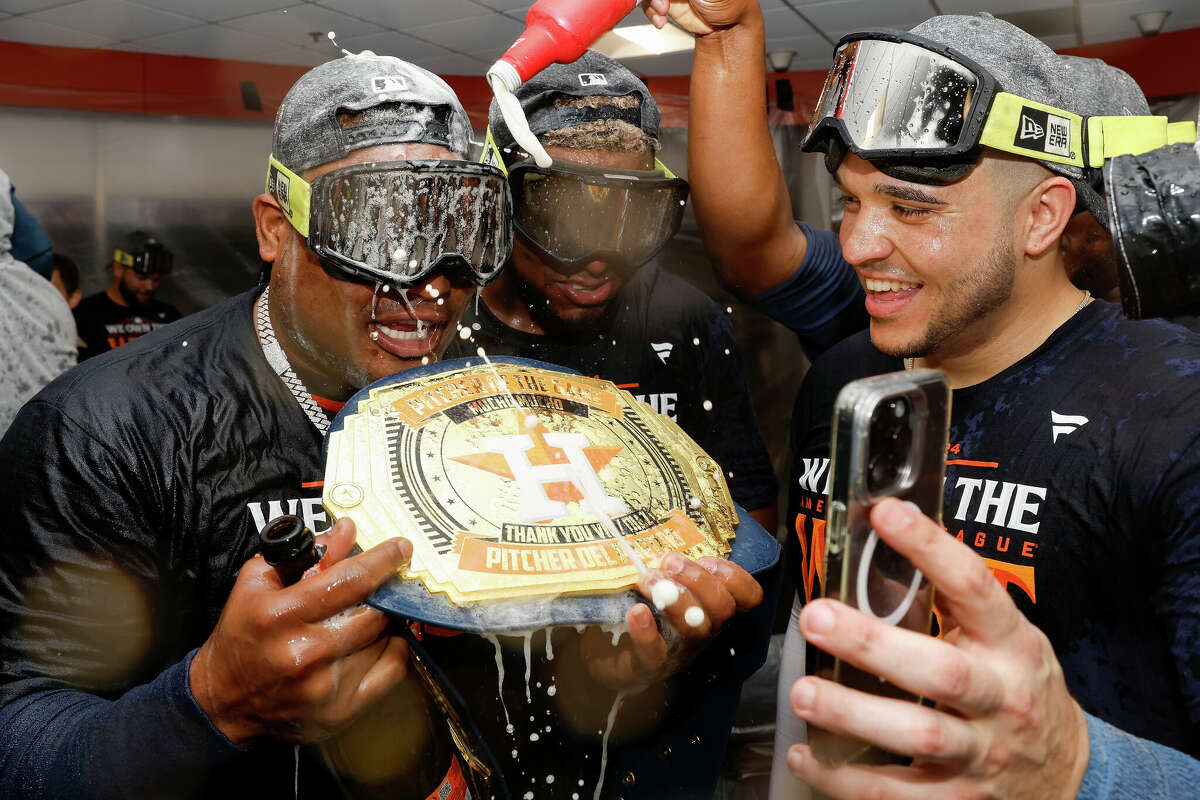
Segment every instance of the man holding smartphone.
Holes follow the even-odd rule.
[[[1105,120],[1082,120],[1078,97],[1096,94],[1071,84],[1059,58],[1039,41],[1006,23],[985,16],[933,18],[910,32],[875,32],[849,37],[837,54],[805,146],[825,154],[846,202],[839,255],[858,273],[871,329],[832,348],[807,375],[794,420],[792,568],[806,600],[821,595],[830,412],[837,393],[849,380],[915,366],[943,369],[954,388],[944,516],[952,534],[983,559],[1019,609],[1048,639],[1055,657],[1046,659],[1010,618],[946,619],[945,641],[905,639],[888,659],[922,666],[907,680],[864,656],[886,637],[877,621],[859,620],[813,642],[952,708],[954,713],[856,694],[811,676],[797,683],[791,698],[804,719],[918,759],[912,767],[832,769],[816,763],[803,745],[792,749],[788,764],[796,775],[824,792],[855,796],[869,788],[900,796],[991,792],[1006,796],[1071,797],[1115,769],[1118,781],[1141,780],[1140,796],[1161,776],[1149,742],[1135,745],[1145,761],[1116,765],[1104,757],[1124,731],[1192,755],[1200,752],[1200,570],[1200,440],[1193,416],[1200,398],[1200,338],[1159,320],[1136,323],[1069,284],[1062,263],[1061,232],[1080,203],[1099,217],[1105,213],[1089,173],[1122,145]],[[840,259],[832,237],[795,225],[763,115],[763,17],[754,3],[651,0],[650,19],[664,23],[667,13],[698,36],[692,84],[691,178],[697,217],[723,277],[784,324],[795,324],[813,262]],[[997,668],[978,659],[980,635],[1009,657],[1010,681],[992,681]],[[1152,123],[1135,118],[1130,148],[1153,149]],[[725,169],[730,139],[741,143],[737,171]],[[948,596],[983,595],[982,586],[951,587]],[[815,635],[820,614],[804,612],[803,631]],[[995,709],[1016,710],[1019,724],[1009,724]],[[956,658],[940,658],[947,642]]]

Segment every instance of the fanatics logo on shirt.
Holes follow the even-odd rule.
[[[1063,415],[1051,410],[1052,434],[1052,443],[1056,443],[1060,435],[1065,436],[1070,434],[1089,422],[1089,419],[1083,416]]]
[[[651,343],[652,348],[661,361],[665,364],[672,353],[673,349],[673,344],[669,342],[663,342],[661,343]]]

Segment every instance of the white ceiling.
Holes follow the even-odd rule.
[[[51,45],[100,48],[311,66],[335,56],[339,52],[322,34],[334,30],[340,47],[396,55],[443,74],[482,74],[520,32],[528,0],[163,0],[0,0],[0,40]],[[1000,16],[1015,15],[1013,20],[1058,49],[1138,36],[1132,13],[1170,9],[1164,32],[1200,26],[1200,0],[760,0],[765,14],[768,50],[795,50],[794,70],[826,68],[833,44],[843,34],[868,26],[908,28],[936,13],[969,13],[987,10]],[[690,73],[691,53],[628,60],[629,66],[644,75],[676,75]],[[646,22],[640,11],[633,11],[628,22]],[[315,43],[309,33],[321,34]]]

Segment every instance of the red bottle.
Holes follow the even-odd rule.
[[[529,10],[526,17],[526,29],[489,72],[501,74],[510,90],[514,90],[522,83],[552,63],[569,63],[579,59],[589,47],[635,8],[639,0],[539,0]]]

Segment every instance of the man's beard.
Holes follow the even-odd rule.
[[[120,294],[130,308],[137,309],[141,309],[149,305],[150,300],[153,300],[152,296],[148,297],[146,301],[144,302],[138,298],[137,293],[129,289],[122,280],[118,287]]]
[[[926,328],[912,341],[887,349],[875,343],[876,348],[887,355],[902,358],[921,358],[935,353],[952,339],[958,336],[972,324],[980,320],[1003,305],[1010,298],[1015,278],[1017,259],[1013,253],[1010,229],[1006,226],[997,233],[992,247],[976,267],[947,285],[941,294],[941,306],[934,309]]]
[[[555,313],[547,298],[526,281],[525,277],[514,269],[513,273],[517,293],[528,310],[532,319],[541,326],[545,334],[575,341],[589,341],[604,330],[612,307],[612,303],[596,316],[575,320],[567,320],[560,317]]]

